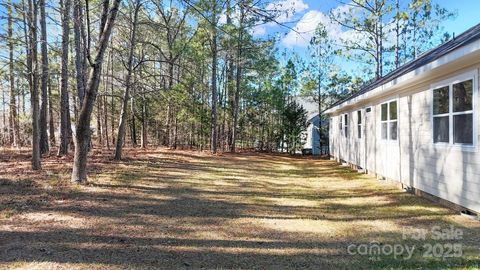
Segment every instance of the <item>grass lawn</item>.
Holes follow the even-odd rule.
[[[31,172],[27,152],[0,152],[0,268],[17,269],[196,269],[296,269],[300,268],[325,269],[478,269],[480,265],[480,222],[461,217],[457,213],[418,197],[405,193],[391,185],[352,171],[331,161],[258,154],[245,154],[213,156],[197,152],[160,150],[130,150],[126,151],[127,160],[120,162],[109,161],[109,153],[96,153],[90,164],[90,184],[86,186],[70,186],[68,182],[71,161],[54,157],[45,159],[42,173]],[[434,240],[433,226],[443,229],[454,227],[462,231],[461,239]],[[386,246],[415,248],[410,258],[407,253],[389,255]],[[461,247],[462,256],[457,258],[440,258],[450,255],[451,243]],[[371,253],[373,244],[385,249],[377,255]],[[436,248],[432,257],[423,257],[429,253],[429,244]],[[425,240],[413,239],[428,230]],[[368,254],[362,253],[361,246],[369,248]]]

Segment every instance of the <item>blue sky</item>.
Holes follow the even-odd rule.
[[[336,0],[275,0],[281,7],[294,7],[298,12],[283,19],[289,26],[305,34],[300,35],[284,27],[273,24],[258,27],[254,32],[255,36],[278,35],[281,39],[279,46],[281,50],[293,51],[301,55],[305,55],[306,47],[313,31],[318,22],[326,23],[328,19],[328,12],[333,8],[342,8],[343,4]],[[457,16],[452,20],[443,23],[445,31],[458,35],[474,25],[480,23],[480,0],[432,0],[433,3],[437,3],[451,11],[457,12]],[[331,26],[331,34],[336,35],[346,34],[343,29],[337,26]],[[408,0],[400,1],[406,3],[411,1]]]
[[[281,51],[287,50],[290,54],[294,51],[303,57],[306,53],[306,47],[317,24],[322,21],[325,25],[327,20],[329,22],[328,13],[332,8],[340,8],[344,5],[338,0],[267,0],[273,5],[277,4],[289,9],[293,8],[298,11],[294,14],[288,13],[290,15],[279,19],[289,26],[298,30],[303,33],[301,36],[286,28],[272,23],[258,27],[254,30],[254,34],[259,37],[270,35],[275,35],[279,37],[280,41],[278,45]],[[455,11],[457,15],[455,19],[443,22],[444,30],[457,35],[480,22],[480,0],[432,0],[432,2],[437,3],[451,11]],[[332,35],[346,35],[345,31],[337,26],[331,26],[330,29]],[[58,38],[60,33],[58,27],[53,27],[49,38],[54,39]],[[0,7],[0,14],[4,15],[5,10],[2,4]],[[347,63],[341,67],[346,68],[351,67],[351,63]],[[399,0],[404,3],[410,2],[410,0]],[[59,16],[55,11],[54,16]],[[341,2],[347,2],[350,0],[344,0]],[[6,21],[0,20],[1,23]]]

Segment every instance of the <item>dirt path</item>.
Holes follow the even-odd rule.
[[[339,166],[330,161],[248,154],[213,156],[185,151],[152,150],[145,152],[128,152],[129,160],[117,164],[100,155],[94,159],[90,185],[83,187],[70,187],[67,182],[70,162],[53,158],[46,160],[42,174],[35,174],[27,169],[29,164],[26,156],[11,154],[0,159],[0,243],[0,268],[55,269],[153,268],[157,269],[240,268],[280,269],[291,268],[331,269],[383,268],[404,269],[421,266],[427,268],[465,266],[478,267],[480,263],[480,223],[466,219],[449,210],[424,200],[402,192],[391,186]],[[462,239],[435,241],[429,233],[426,241],[417,241],[410,237],[420,229],[431,230],[435,225],[445,229],[452,226],[463,231]],[[373,242],[382,247],[399,245],[417,248],[411,258],[404,252],[401,256],[385,255],[359,255],[359,247]],[[442,245],[456,243],[461,245],[463,255],[459,258],[424,258],[426,243]]]

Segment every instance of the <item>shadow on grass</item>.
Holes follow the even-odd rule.
[[[6,179],[0,181],[1,210],[15,209],[14,216],[0,221],[4,226],[0,227],[0,263],[28,262],[83,263],[130,268],[242,268],[277,269],[281,268],[342,269],[354,268],[359,269],[385,268],[389,269],[434,268],[446,268],[456,266],[478,266],[480,259],[476,256],[447,260],[427,259],[418,254],[408,261],[385,256],[379,261],[372,261],[369,257],[347,254],[349,244],[380,241],[384,244],[422,244],[402,239],[401,232],[360,231],[360,235],[350,239],[346,230],[332,235],[316,230],[302,232],[302,228],[284,229],[281,224],[291,222],[297,225],[308,222],[348,228],[348,224],[386,221],[409,227],[422,226],[427,228],[433,225],[451,225],[443,218],[453,213],[424,200],[390,188],[381,187],[373,180],[366,180],[356,172],[337,166],[331,161],[302,159],[285,156],[253,155],[244,154],[215,157],[186,152],[167,152],[163,151],[121,162],[96,160],[93,167],[95,178],[86,188],[67,188],[47,189],[33,181],[17,181]],[[93,223],[85,228],[71,228],[66,225],[28,227],[30,223],[21,224],[22,220],[15,220],[16,215],[46,213],[56,216],[73,216]],[[479,240],[479,230],[456,225],[471,239]],[[478,241],[465,243],[465,248],[478,251]],[[300,181],[306,178],[313,182]]]

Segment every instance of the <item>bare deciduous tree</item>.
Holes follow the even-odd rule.
[[[140,10],[141,6],[141,0],[135,0],[133,11],[133,17],[131,21],[131,34],[129,40],[129,45],[126,68],[127,69],[125,90],[122,101],[122,107],[121,111],[119,124],[117,132],[117,138],[114,159],[119,161],[122,157],[122,152],[125,135],[125,129],[127,118],[128,102],[130,98],[130,93],[132,86],[132,75],[136,67],[139,63],[134,67],[134,51],[136,44],[136,36],[138,24],[138,14]]]
[[[100,28],[100,36],[95,49],[94,58],[89,61],[91,68],[85,91],[85,95],[83,100],[76,127],[75,140],[75,148],[74,161],[71,179],[72,182],[79,183],[85,183],[87,180],[87,157],[90,140],[90,128],[91,116],[97,95],[101,74],[101,70],[104,56],[115,21],[119,6],[121,0],[114,0],[111,8],[102,10],[102,16],[107,16],[104,26]]]

